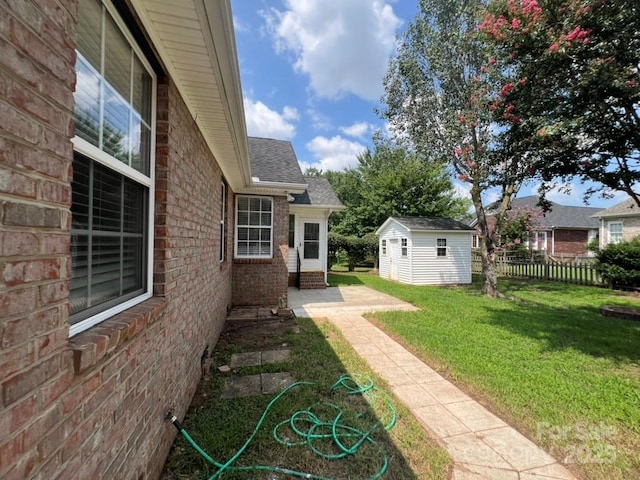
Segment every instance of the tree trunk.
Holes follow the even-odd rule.
[[[472,201],[474,205],[476,214],[479,244],[482,264],[482,293],[492,297],[502,297],[503,295],[499,292],[497,282],[497,272],[495,258],[495,243],[493,234],[490,230],[482,201],[480,189],[474,185],[471,190]]]

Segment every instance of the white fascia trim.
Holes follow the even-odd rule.
[[[255,194],[278,195],[283,196],[287,194],[299,194],[303,193],[308,189],[308,184],[281,183],[275,182],[258,182],[254,181],[250,186],[236,191],[237,194]]]
[[[303,209],[329,210],[329,214],[330,213],[346,209],[347,207],[343,205],[338,206],[336,205],[316,205],[296,204],[294,203],[290,205],[293,207]]]

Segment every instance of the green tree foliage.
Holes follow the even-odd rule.
[[[330,232],[328,241],[329,249],[329,268],[338,261],[341,254],[346,256],[349,271],[353,271],[357,265],[367,262],[373,262],[377,268],[378,246],[378,239],[376,235],[372,233],[367,234],[362,237],[350,236],[345,236],[334,232]]]
[[[540,220],[542,216],[542,210],[537,207],[523,207],[511,209],[503,219],[503,224],[501,228],[502,236],[501,240],[502,244],[508,248],[514,246],[523,244],[529,241],[532,237],[532,233],[540,227]]]
[[[498,297],[495,247],[499,240],[501,220],[509,209],[511,199],[518,191],[523,181],[533,174],[528,157],[515,150],[495,123],[492,105],[503,95],[500,70],[486,68],[495,54],[484,45],[478,27],[485,9],[482,0],[420,0],[418,15],[409,25],[402,39],[396,56],[392,59],[385,81],[385,109],[381,113],[404,138],[408,139],[413,149],[450,166],[460,181],[468,182],[478,224],[480,249],[483,268],[483,293]],[[487,220],[483,196],[488,189],[497,188],[500,196],[495,213],[497,228],[491,231]],[[507,120],[517,127],[517,116],[506,116]]]
[[[587,190],[587,196],[599,191],[621,190],[627,193],[640,205],[640,15],[640,2],[634,0],[490,0],[489,10],[479,28],[498,53],[484,67],[489,71],[497,71],[507,76],[503,83],[504,95],[494,106],[494,112],[511,144],[535,157],[535,168],[549,189],[557,179],[566,181],[572,178],[596,182],[596,186]],[[517,115],[518,125],[506,120],[506,115]]]
[[[612,288],[635,288],[640,287],[640,237],[637,237],[632,240],[609,245],[597,253],[597,258],[596,267],[604,278]]]
[[[462,218],[468,213],[469,202],[457,196],[445,165],[422,158],[380,135],[376,135],[373,140],[374,145],[373,150],[368,150],[358,157],[358,167],[344,172],[326,172],[324,175],[332,185],[338,196],[347,209],[336,216],[331,230],[342,235],[361,237],[373,232],[390,216],[417,216]]]

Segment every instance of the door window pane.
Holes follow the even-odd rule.
[[[304,223],[304,259],[319,259],[319,251],[320,227],[319,223]]]

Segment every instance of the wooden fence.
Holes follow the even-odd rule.
[[[593,260],[582,257],[574,260],[561,262],[556,259],[543,256],[539,256],[531,258],[511,257],[499,253],[496,257],[496,268],[499,276],[539,279],[574,284],[583,285],[606,286],[607,284],[593,267]],[[472,252],[472,272],[481,274],[482,264],[479,252]]]

